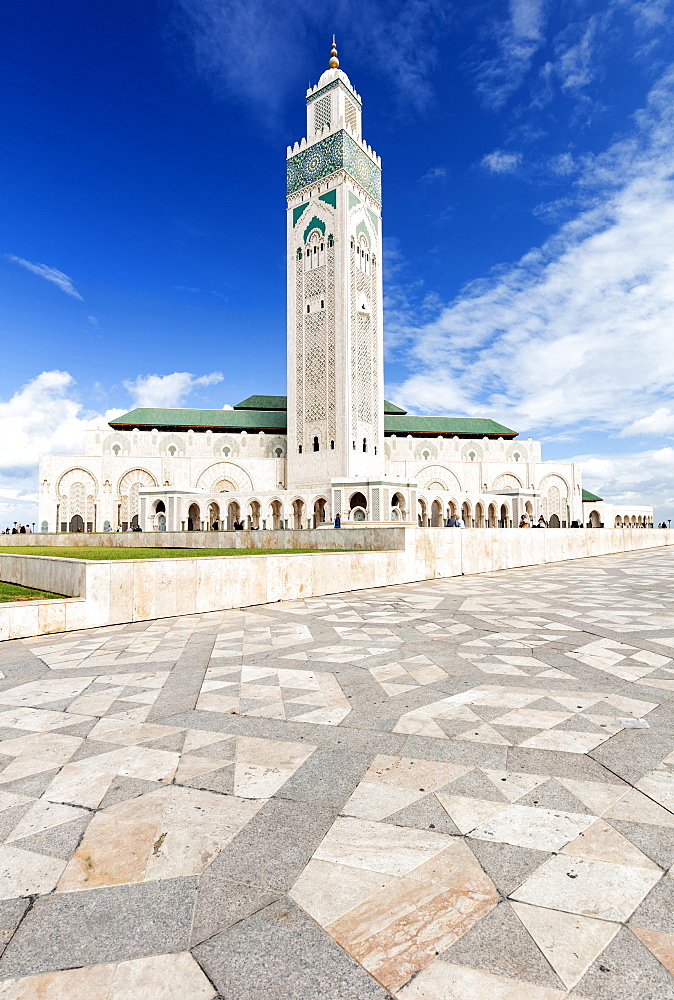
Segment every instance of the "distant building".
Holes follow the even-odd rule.
[[[250,527],[303,528],[330,523],[339,514],[343,525],[359,523],[443,525],[451,514],[461,514],[467,527],[517,527],[523,514],[535,524],[541,515],[552,527],[598,521],[612,527],[610,506],[595,498],[586,513],[579,467],[569,462],[542,463],[539,442],[517,440],[517,432],[486,418],[415,416],[384,400],[382,278],[381,160],[361,136],[361,99],[340,67],[334,47],[329,68],[306,96],[307,137],[287,151],[288,396],[251,396],[230,410],[136,409],[111,421],[108,428],[86,432],[85,456],[42,456],[40,464],[40,524],[42,531],[109,530],[138,524],[145,530],[231,528],[236,520]],[[652,509],[640,508],[637,515],[652,523]]]

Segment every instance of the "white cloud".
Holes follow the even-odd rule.
[[[128,380],[124,381],[124,386],[131,394],[134,407],[164,408],[177,406],[196,388],[215,384],[223,380],[223,375],[219,372],[213,372],[203,376],[197,377],[188,372],[175,372],[164,376],[153,374],[138,376],[134,381]]]
[[[587,86],[592,80],[597,68],[595,53],[596,36],[602,23],[602,18],[594,16],[585,21],[572,23],[557,36],[556,43],[557,58],[555,68],[563,90],[579,89]]]
[[[488,32],[496,43],[497,53],[494,57],[482,60],[476,68],[476,82],[478,92],[486,104],[496,110],[500,109],[514,92],[520,87],[530,68],[534,57],[544,42],[544,31],[546,20],[546,6],[542,0],[510,0],[508,19],[494,22]]]
[[[578,164],[571,153],[567,151],[552,158],[549,162],[550,170],[559,176],[568,176],[576,172],[578,168]]]
[[[106,425],[108,421],[125,411],[114,409],[101,414],[84,410],[82,405],[73,395],[74,379],[68,372],[54,370],[43,372],[17,390],[11,398],[0,403],[0,494],[6,498],[18,491],[16,495],[32,494],[35,489],[36,470],[40,453],[67,454],[83,450],[85,430]]]
[[[671,69],[652,90],[647,107],[639,113],[634,133],[588,163],[580,179],[578,212],[546,244],[525,254],[517,263],[499,268],[488,278],[473,282],[429,321],[420,323],[413,311],[408,311],[406,363],[413,369],[409,378],[396,388],[396,397],[412,407],[441,412],[487,413],[516,428],[568,430],[572,428],[619,431],[669,402],[674,388],[674,352],[668,349],[674,322],[674,75]]]
[[[47,265],[30,261],[15,255],[7,254],[4,257],[12,262],[17,264],[35,274],[54,284],[64,292],[70,296],[82,301],[84,299],[75,288],[70,277],[64,273],[57,269]]]
[[[37,518],[36,482],[39,456],[44,453],[64,454],[82,452],[85,430],[105,426],[109,420],[125,412],[116,408],[103,414],[87,411],[74,396],[75,381],[68,372],[53,370],[43,372],[17,390],[8,400],[0,401],[0,529],[13,520],[30,523]]]
[[[520,153],[511,153],[501,150],[496,150],[482,157],[481,165],[493,173],[498,174],[506,174],[513,173],[521,163],[522,157]]]
[[[657,408],[654,412],[646,416],[640,418],[632,422],[621,431],[620,436],[624,437],[642,435],[666,435],[674,433],[674,412],[667,406],[662,406]]]
[[[444,181],[447,176],[447,168],[443,166],[437,166],[429,169],[422,175],[421,180],[424,183],[431,183],[435,181]]]
[[[93,326],[98,326],[99,321],[97,317],[93,315],[88,315],[87,318],[88,322]]]
[[[674,514],[674,447],[663,447],[638,453],[611,455],[589,454],[575,456],[572,460],[581,466],[584,487],[608,500],[619,504],[652,505],[655,510],[655,522]]]

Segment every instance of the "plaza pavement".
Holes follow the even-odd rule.
[[[0,644],[0,1000],[430,1000],[673,1000],[674,988],[674,552],[656,550],[185,617]]]

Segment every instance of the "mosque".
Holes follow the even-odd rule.
[[[451,514],[461,514],[467,527],[517,527],[523,515],[532,523],[542,516],[550,526],[652,524],[652,508],[619,508],[583,491],[579,466],[566,462],[542,462],[540,442],[518,439],[517,432],[491,419],[413,415],[384,399],[383,356],[381,159],[361,137],[362,101],[340,66],[334,43],[329,66],[306,96],[306,137],[287,150],[287,396],[252,395],[229,410],[138,408],[111,421],[107,427],[86,432],[85,454],[41,456],[39,525],[42,531],[170,530],[224,530],[241,521],[248,528],[306,528],[332,525],[338,514],[343,527],[361,524],[442,526]]]

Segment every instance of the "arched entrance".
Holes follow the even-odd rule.
[[[351,497],[349,502],[350,510],[350,518],[354,521],[362,522],[366,520],[367,516],[367,500],[362,492],[355,492]]]
[[[454,500],[450,500],[447,509],[447,519],[453,516],[456,517],[457,511],[457,505]]]
[[[467,501],[462,504],[462,518],[464,522],[465,528],[472,527],[472,515],[471,504]]]
[[[293,503],[293,525],[294,529],[301,529],[303,526],[302,521],[304,509],[304,501],[298,497]]]
[[[418,498],[418,511],[417,515],[419,527],[426,527],[427,523],[426,510],[427,512],[426,503],[422,498]]]
[[[499,527],[504,528],[509,527],[509,510],[507,504],[502,504],[500,510],[500,514]]]
[[[79,533],[84,531],[84,520],[80,515],[76,514],[71,518],[69,526],[69,532],[77,532]]]
[[[482,503],[478,502],[475,509],[475,526],[482,529],[485,525],[484,510]]]
[[[234,523],[240,521],[240,507],[238,501],[231,501],[228,506],[227,525],[228,530],[234,530]]]
[[[260,527],[260,515],[261,509],[260,504],[257,500],[252,500],[249,505],[249,517],[250,527],[256,529]]]
[[[490,504],[488,508],[488,527],[493,528],[497,527],[497,518],[496,507],[494,504]]]
[[[439,499],[433,501],[431,508],[431,525],[434,527],[442,527],[443,523],[442,514],[442,505]]]
[[[316,499],[314,506],[314,527],[316,527],[320,524],[324,523],[326,519],[326,501],[323,497]]]
[[[282,515],[282,506],[280,500],[274,500],[271,502],[272,522],[273,530],[277,530],[281,527]]]
[[[166,517],[164,513],[160,513],[157,517],[157,531],[166,531]]]
[[[201,526],[200,509],[197,503],[191,503],[188,510],[187,530],[190,531],[200,530]]]
[[[549,526],[551,528],[560,528],[561,526],[560,520],[557,514],[554,513],[550,515]]]
[[[589,520],[589,526],[595,528],[600,527],[601,521],[599,513],[595,509],[590,513]]]
[[[391,499],[391,521],[406,520],[406,505],[404,496],[400,493],[395,493]]]
[[[209,505],[209,530],[219,530],[221,526],[220,523],[220,508],[218,502],[211,502]]]

